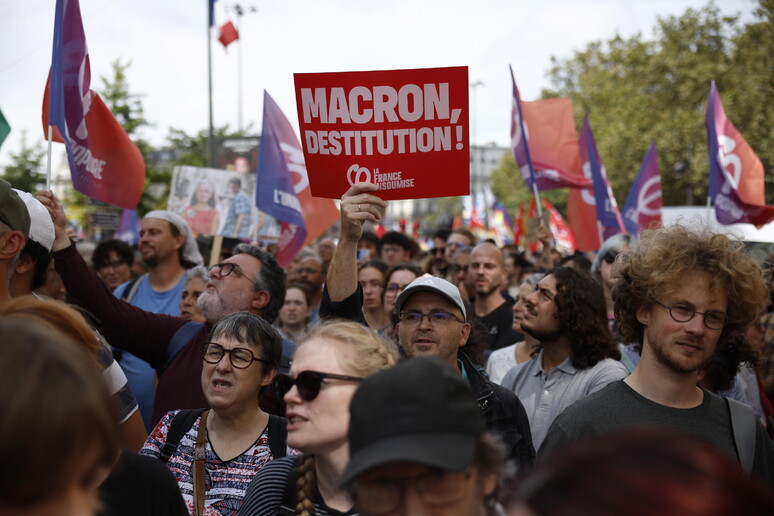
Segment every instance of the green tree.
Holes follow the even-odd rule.
[[[15,188],[24,191],[33,193],[44,188],[46,179],[45,168],[47,151],[39,140],[32,146],[27,145],[26,131],[22,131],[21,150],[17,153],[10,153],[10,157],[12,164],[5,167],[2,176],[7,181]]]
[[[627,39],[617,37],[605,42],[593,42],[567,60],[554,60],[548,75],[554,88],[545,95],[569,96],[573,99],[578,122],[588,112],[600,153],[619,204],[623,203],[651,140],[657,141],[665,205],[704,203],[708,186],[708,164],[704,118],[710,82],[716,80],[729,116],[759,154],[770,146],[772,69],[771,24],[771,0],[762,0],[757,24],[740,27],[736,17],[723,16],[713,2],[701,9],[689,9],[682,15],[659,19],[652,38],[648,41],[639,34]],[[759,85],[755,101],[747,94],[749,81]],[[770,40],[765,50],[753,53],[751,49],[766,39]],[[762,144],[764,131],[769,142]]]

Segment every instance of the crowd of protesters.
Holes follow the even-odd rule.
[[[465,228],[422,228],[421,236],[392,231],[377,232],[387,206],[370,183],[357,183],[341,197],[338,234],[325,234],[281,268],[272,247],[245,240],[207,264],[187,220],[162,209],[143,216],[137,249],[114,239],[83,247],[69,234],[65,209],[50,192],[19,192],[0,179],[0,443],[4,459],[0,514],[19,515],[424,515],[766,515],[774,514],[774,295],[769,263],[758,264],[739,241],[703,229],[677,226],[647,231],[638,239],[624,233],[607,239],[596,253],[563,255],[547,227],[538,226],[533,246],[500,245]]]

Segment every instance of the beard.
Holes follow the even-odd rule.
[[[198,298],[197,303],[206,321],[212,324],[216,323],[229,314],[240,311],[249,311],[250,297],[251,292],[246,292],[242,290],[232,292],[229,294],[223,295],[215,289],[207,289]]]
[[[522,324],[520,328],[521,331],[531,336],[540,342],[551,342],[555,341],[564,335],[564,331],[560,327],[552,331],[545,331],[530,327],[526,327]]]
[[[711,359],[713,355],[703,357],[691,357],[680,355],[675,349],[675,353],[670,353],[670,349],[676,348],[677,344],[667,343],[665,344],[660,342],[651,335],[648,335],[647,341],[652,352],[657,361],[672,370],[681,373],[691,373],[696,372],[704,366]],[[707,342],[699,342],[706,348]]]

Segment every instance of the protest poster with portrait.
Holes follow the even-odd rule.
[[[294,75],[298,116],[302,143],[312,194],[317,197],[338,198],[355,182],[366,181],[379,185],[378,195],[386,200],[468,195],[470,190],[468,67],[333,73],[306,73]]]
[[[276,240],[279,236],[279,225],[275,219],[260,211],[254,205],[255,175],[223,170],[188,166],[179,166],[174,168],[167,209],[179,214],[187,221],[195,235],[218,235],[245,240]]]

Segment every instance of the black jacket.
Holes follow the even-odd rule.
[[[488,380],[486,373],[473,363],[463,351],[458,350],[458,360],[462,363],[470,385],[480,407],[488,429],[500,437],[505,443],[509,458],[513,460],[520,472],[532,466],[536,455],[532,440],[528,417],[522,404],[514,392]],[[357,290],[347,298],[339,302],[331,302],[326,287],[324,287],[320,308],[320,317],[323,319],[331,317],[350,320],[366,324],[361,308],[362,304],[362,288],[358,285]]]

